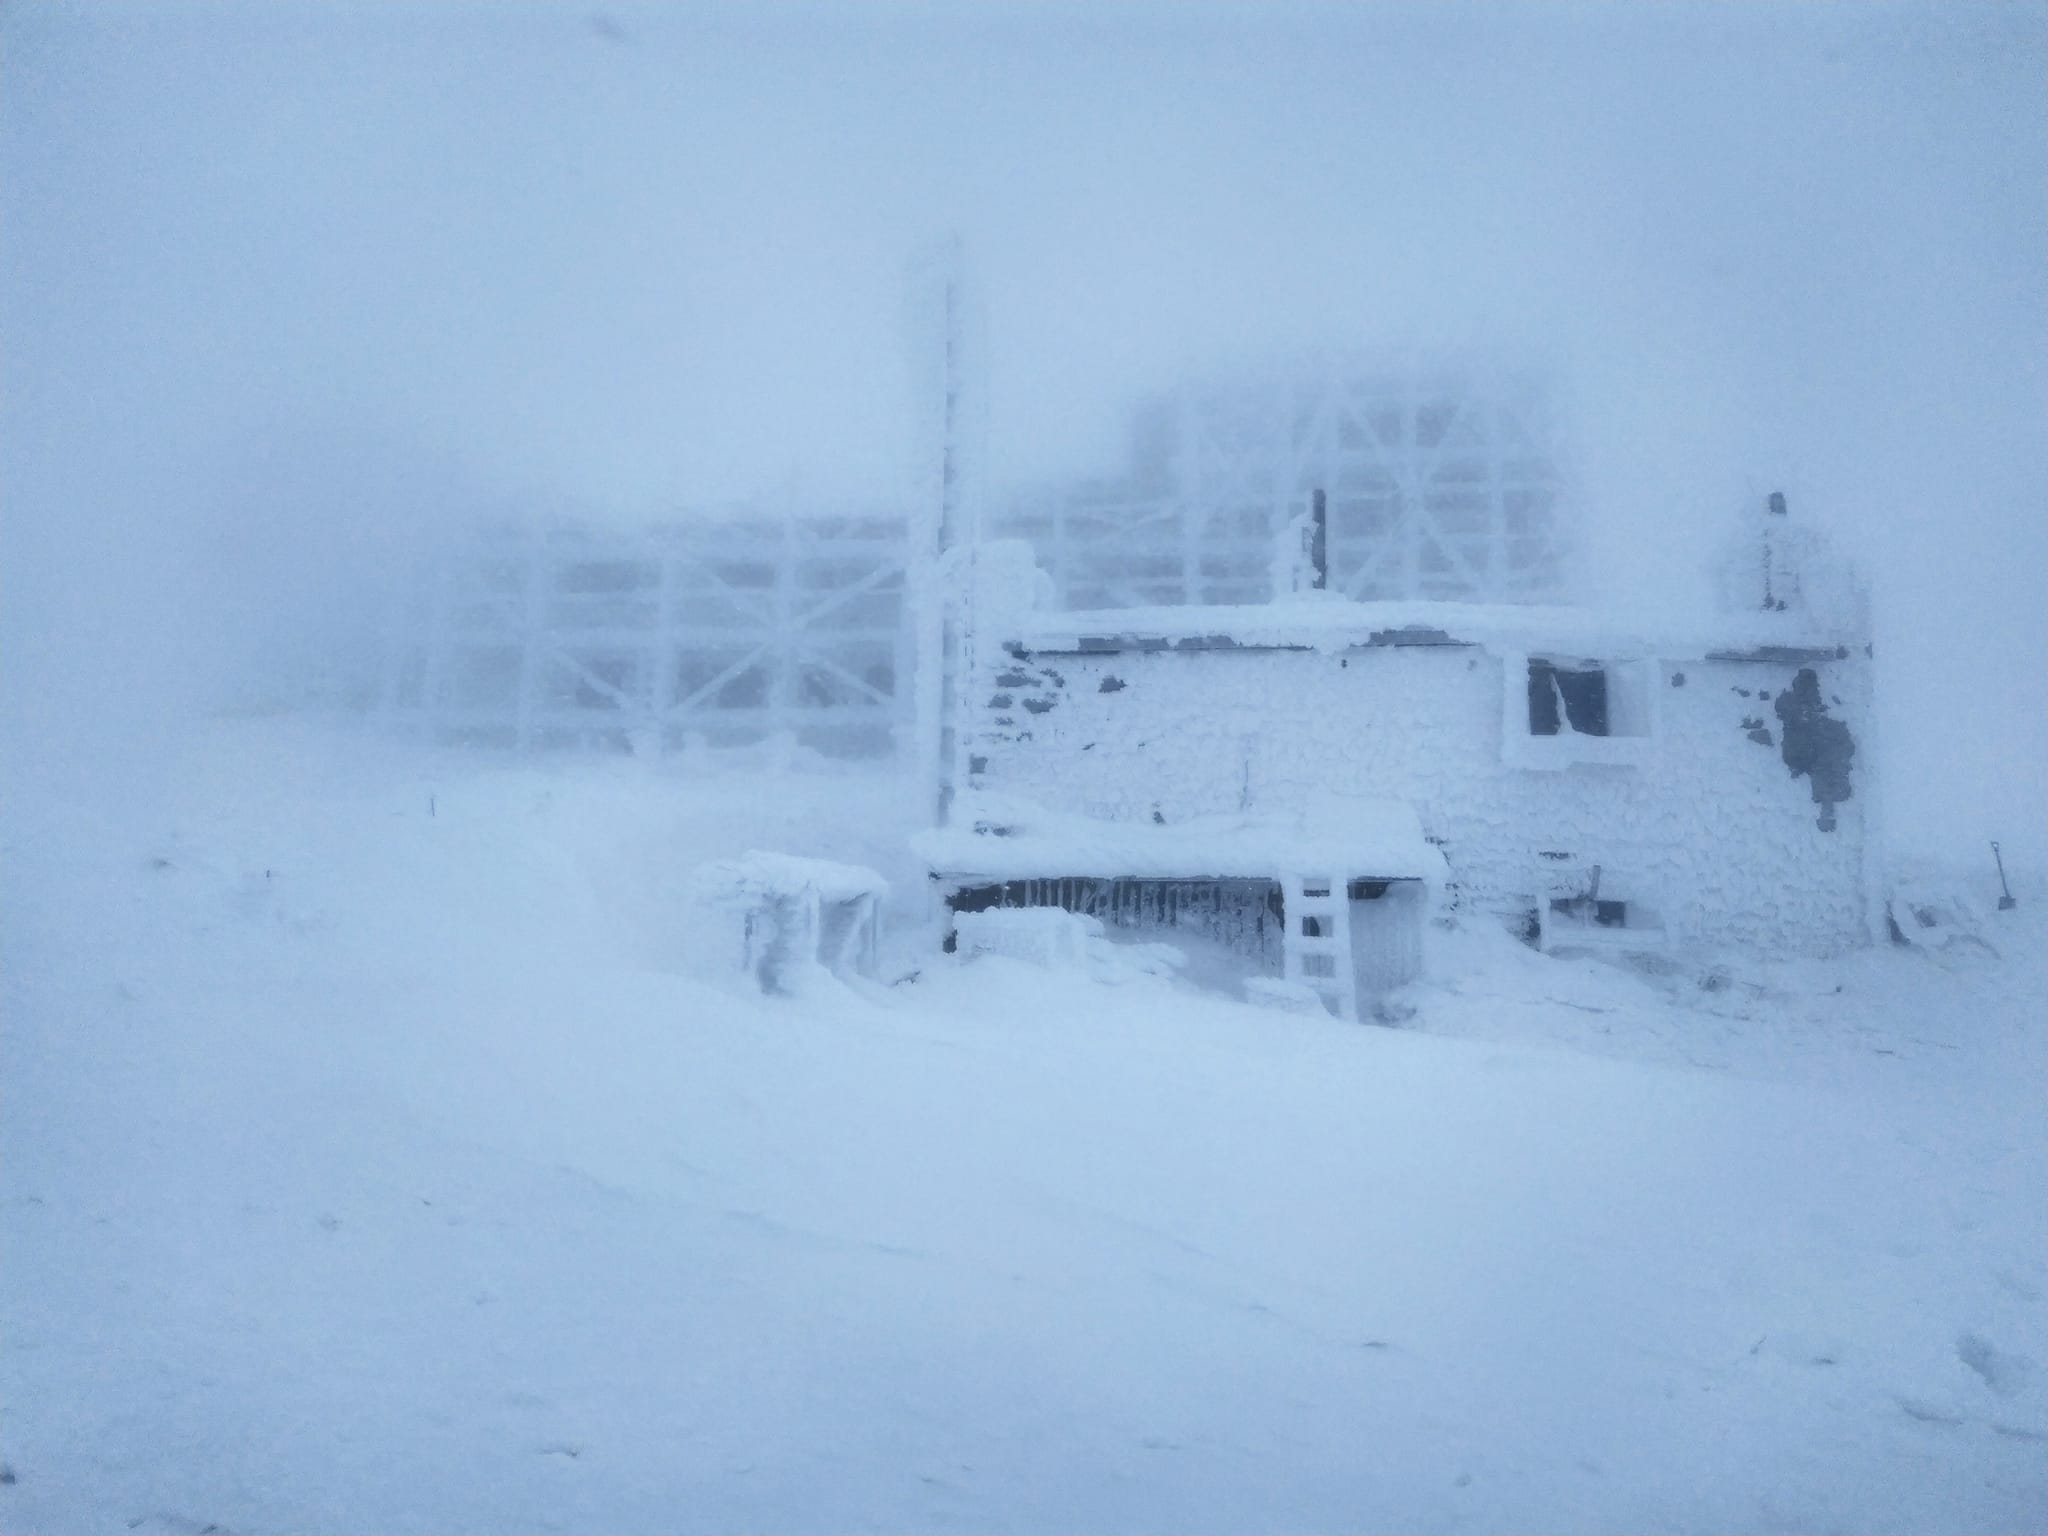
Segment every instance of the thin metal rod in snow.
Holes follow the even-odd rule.
[[[1999,911],[2012,910],[2016,905],[2016,900],[2010,890],[2003,864],[2000,843],[1993,839],[1990,844],[1999,875],[2002,894],[1998,904]]]

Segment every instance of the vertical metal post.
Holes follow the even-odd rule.
[[[1424,535],[1425,500],[1420,469],[1420,388],[1413,365],[1403,369],[1399,387],[1400,437],[1394,451],[1401,457],[1396,472],[1397,494],[1397,546],[1399,554],[1399,567],[1395,590],[1403,598],[1421,597],[1421,546]]]
[[[675,550],[667,539],[650,543],[649,553],[655,561],[658,581],[655,620],[646,655],[647,678],[644,696],[648,750],[653,756],[661,756],[669,747],[667,726],[669,707],[673,700],[677,662],[675,635],[679,622],[677,614],[679,572]]]
[[[769,735],[795,737],[798,733],[797,703],[800,689],[800,659],[796,636],[798,563],[799,554],[793,508],[785,499],[777,509],[772,631],[765,652],[768,673],[764,695]]]
[[[915,750],[923,780],[924,800],[936,824],[943,824],[962,776],[964,748],[957,725],[956,676],[971,666],[972,624],[948,621],[956,594],[949,589],[960,574],[949,570],[948,555],[957,548],[971,549],[978,538],[976,459],[980,421],[963,247],[956,236],[926,255],[913,269],[914,365],[927,402],[910,576],[915,629]]]
[[[1170,452],[1167,497],[1179,497],[1177,516],[1184,526],[1196,515],[1194,509],[1220,507],[1224,499],[1214,494],[1214,479],[1207,474],[1195,391],[1190,384],[1182,383],[1174,392],[1171,403],[1174,443]],[[1190,602],[1197,601],[1191,592],[1183,600]]]
[[[519,666],[516,687],[514,734],[517,750],[526,751],[536,744],[535,718],[549,665],[549,650],[546,633],[547,606],[555,590],[552,550],[545,531],[536,520],[521,530],[518,547],[523,558],[518,617]]]
[[[1474,373],[1472,402],[1467,409],[1475,413],[1484,431],[1489,531],[1482,594],[1498,599],[1516,596],[1515,565],[1511,552],[1513,542],[1507,523],[1504,490],[1503,417],[1506,411],[1506,383],[1496,372]]]
[[[1318,591],[1326,590],[1328,583],[1327,534],[1327,514],[1326,491],[1318,486],[1312,494],[1311,526],[1310,535],[1311,589]]]
[[[1175,519],[1180,542],[1180,602],[1189,606],[1206,601],[1202,568],[1202,510],[1192,500],[1183,498],[1178,506]]]
[[[1050,558],[1056,584],[1057,602],[1063,607],[1071,606],[1071,593],[1073,584],[1074,558],[1069,548],[1068,521],[1068,496],[1063,491],[1052,499],[1052,532]]]

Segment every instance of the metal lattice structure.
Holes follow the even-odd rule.
[[[962,521],[950,537],[975,542],[972,508],[950,413],[936,432],[928,515],[748,515],[690,519],[631,533],[558,526],[496,532],[432,568],[413,591],[397,624],[384,700],[393,720],[432,740],[512,747],[604,747],[662,754],[692,742],[733,746],[782,734],[823,752],[873,755],[907,744],[921,716],[924,758],[950,754],[945,693],[932,677],[920,712],[910,681],[918,658],[967,643],[936,633],[947,516]],[[1348,597],[1536,601],[1555,595],[1562,553],[1556,525],[1561,492],[1540,391],[1516,378],[1467,370],[1374,367],[1342,358],[1224,387],[1186,389],[1137,413],[1131,466],[1123,480],[1010,502],[990,532],[1029,539],[1064,608],[1263,602],[1272,596],[1278,537],[1319,488],[1327,494],[1330,586]],[[933,595],[920,629],[909,595],[919,585]],[[960,406],[958,369],[948,365],[949,413]]]
[[[896,683],[907,665],[903,597],[907,550],[903,522],[892,517],[812,517],[786,515],[683,522],[633,534],[556,527],[497,533],[426,571],[398,617],[384,699],[394,722],[437,741],[504,747],[603,747],[665,753],[696,741],[723,747],[786,733],[809,748],[848,755],[887,752],[903,720]]]
[[[1544,601],[1558,594],[1564,550],[1557,521],[1563,487],[1543,392],[1529,378],[1481,369],[1396,366],[1344,355],[1227,386],[1186,389],[1139,412],[1130,473],[1120,484],[1066,490],[1020,501],[999,520],[998,533],[1032,540],[1065,608],[1260,602],[1272,596],[1271,564],[1276,538],[1319,488],[1328,494],[1331,585],[1346,596],[1365,600],[1423,598],[1497,602]]]

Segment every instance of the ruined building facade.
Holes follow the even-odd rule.
[[[1627,948],[1738,946],[1775,956],[1835,952],[1870,939],[1880,877],[1871,785],[1872,652],[1860,589],[1812,530],[1794,530],[1779,502],[1750,518],[1724,564],[1721,613],[1690,624],[1536,604],[1355,600],[1314,588],[1267,604],[1056,612],[1032,605],[1023,583],[987,574],[966,737],[967,792],[1000,803],[1043,803],[1111,823],[1200,828],[1231,817],[1279,817],[1307,830],[1346,802],[1406,804],[1444,861],[1435,906],[1496,916],[1548,945]],[[1003,837],[984,839],[981,879],[1001,874]],[[1419,870],[1352,868],[1344,876],[1410,877]],[[1181,874],[1197,876],[1204,858],[1194,835]]]

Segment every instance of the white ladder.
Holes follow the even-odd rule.
[[[1356,980],[1353,963],[1347,891],[1340,878],[1284,873],[1280,878],[1283,897],[1284,940],[1283,945],[1284,976],[1288,981],[1305,985],[1317,993],[1340,1019],[1355,1021],[1358,1017]]]

